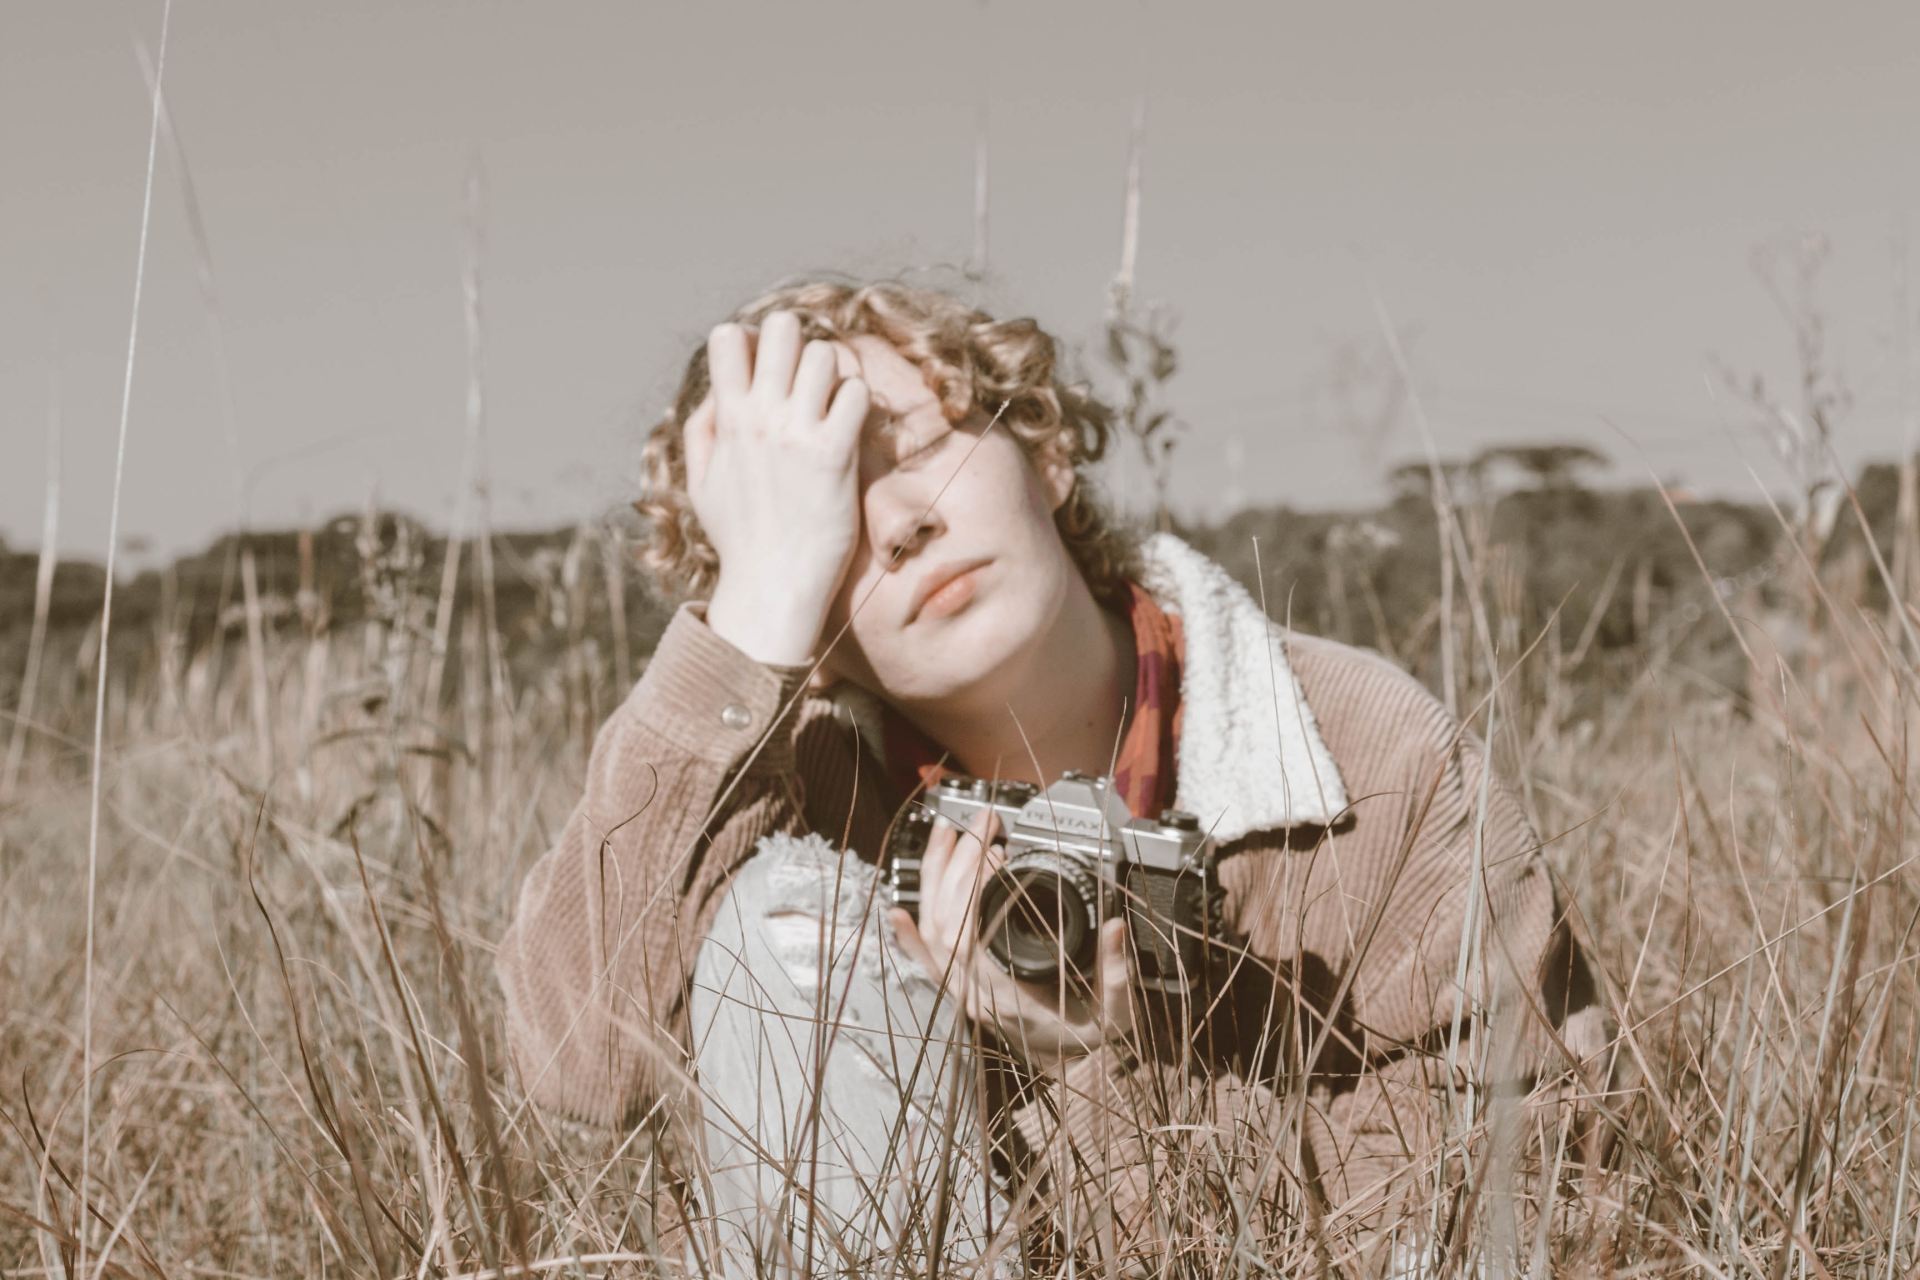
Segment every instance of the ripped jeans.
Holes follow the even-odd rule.
[[[1019,1247],[1010,1240],[1007,1193],[985,1159],[980,1132],[979,1074],[956,1006],[898,946],[885,912],[891,904],[872,864],[839,854],[821,837],[768,836],[732,880],[696,959],[689,1012],[699,1082],[707,1174],[702,1190],[711,1230],[690,1262],[693,1274],[748,1280],[883,1275],[1019,1277]],[[1438,1272],[1422,1251],[1395,1239],[1384,1280],[1424,1280]],[[1472,1274],[1488,1274],[1484,1257]]]
[[[935,1259],[957,1276],[977,1271],[994,1233],[1005,1235],[1007,1207],[982,1148],[978,1076],[956,1005],[899,948],[885,914],[890,902],[873,866],[839,852],[818,836],[768,836],[732,881],[696,960],[689,1010],[710,1179],[705,1196],[721,1257],[700,1259],[704,1272],[730,1277],[923,1274]],[[1007,1248],[995,1273],[1006,1275],[1018,1248]]]

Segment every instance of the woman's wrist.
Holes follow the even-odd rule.
[[[721,580],[705,610],[707,623],[712,631],[760,663],[777,666],[794,666],[812,662],[824,618],[813,611],[782,607],[781,593],[757,591]]]
[[[1114,1077],[1130,1074],[1139,1064],[1139,1057],[1133,1045],[1124,1037],[1106,1039],[1087,1050],[1058,1058],[1050,1065],[1049,1074],[1052,1079],[1070,1082],[1087,1078],[1091,1075]]]
[[[1099,1057],[1131,1057],[1130,1047],[1110,1037],[1087,1043],[1074,1040],[1066,1040],[1040,1045],[1032,1042],[1018,1043],[1021,1030],[983,1024],[1007,1055],[1029,1077],[1057,1080],[1066,1078],[1075,1065]],[[1090,1069],[1082,1066],[1080,1072]]]

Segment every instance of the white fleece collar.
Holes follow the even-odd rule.
[[[1182,725],[1178,749],[1175,807],[1192,812],[1221,845],[1259,830],[1332,822],[1348,805],[1344,786],[1285,654],[1285,629],[1267,617],[1253,597],[1220,566],[1171,533],[1160,532],[1144,543],[1142,586],[1165,611],[1182,617],[1184,656],[1181,673]],[[829,694],[879,760],[885,758],[880,707],[874,695],[842,681]]]
[[[1184,646],[1180,688],[1182,723],[1178,747],[1176,807],[1195,813],[1221,844],[1258,830],[1332,822],[1348,805],[1344,786],[1285,654],[1285,629],[1270,619],[1247,591],[1216,563],[1171,533],[1161,532],[1144,544],[1146,567],[1141,584],[1165,611],[1181,615]]]

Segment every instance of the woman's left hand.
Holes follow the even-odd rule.
[[[1111,919],[1102,923],[1091,984],[1063,968],[1061,981],[1046,984],[1017,981],[991,955],[980,938],[977,910],[981,887],[1004,860],[998,814],[984,807],[964,829],[937,815],[922,860],[919,923],[904,909],[894,909],[892,919],[898,939],[936,983],[945,983],[971,1018],[989,1029],[1037,1070],[1051,1070],[1131,1032],[1134,1026],[1133,968],[1125,920]]]

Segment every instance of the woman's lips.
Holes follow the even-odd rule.
[[[950,580],[926,599],[917,615],[920,619],[945,617],[961,611],[972,601],[976,593],[976,580],[983,566],[977,566]]]

